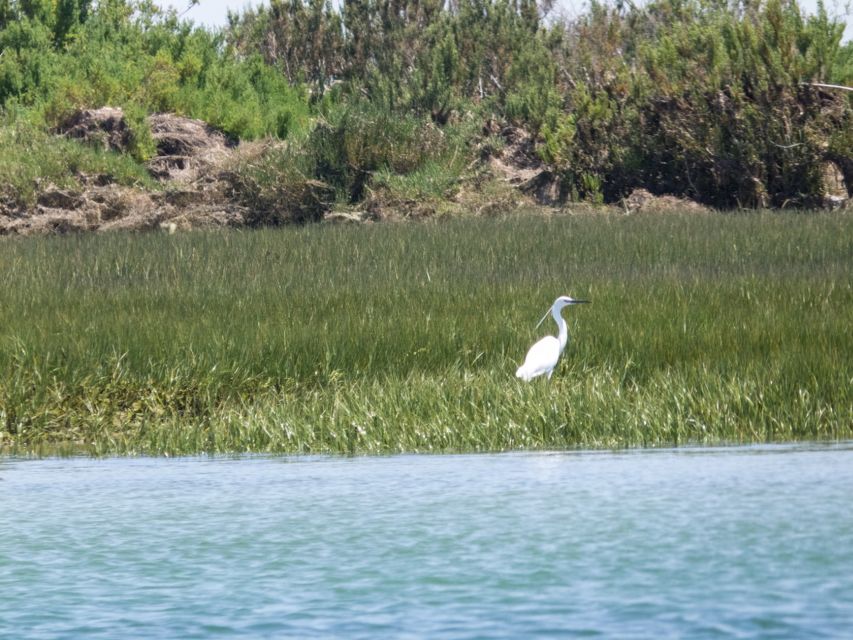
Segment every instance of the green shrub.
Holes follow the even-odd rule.
[[[361,199],[373,172],[386,169],[398,174],[409,173],[443,149],[444,139],[442,134],[434,125],[414,116],[394,114],[365,102],[359,101],[331,114],[328,120],[320,121],[311,134],[306,146],[315,159],[316,177],[334,186],[343,199],[349,202],[355,202]]]

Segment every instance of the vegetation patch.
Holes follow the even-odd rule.
[[[0,435],[3,451],[19,453],[176,454],[243,451],[366,453],[649,446],[851,438],[853,421],[850,317],[853,307],[851,262],[853,220],[849,214],[665,212],[523,215],[454,219],[438,224],[330,226],[135,236],[120,234],[7,240],[0,264]],[[560,293],[592,299],[592,304],[566,314],[572,339],[551,381],[520,382],[513,375],[530,344],[553,326],[534,331],[535,322]]]
[[[244,10],[219,31],[199,28],[143,0],[0,0],[0,235],[76,235],[68,238],[4,238],[0,267],[0,445],[7,451],[89,451],[99,453],[188,453],[202,451],[380,452],[644,445],[850,437],[851,204],[853,163],[853,44],[841,42],[844,25],[821,6],[807,15],[795,0],[723,3],[693,0],[598,4],[572,19],[558,19],[533,0],[460,0],[452,3],[388,0],[334,4],[300,0]],[[534,336],[529,328],[558,293],[593,298],[592,308],[571,317],[578,336],[551,385],[521,385],[510,375]],[[310,225],[314,222],[411,219],[435,221],[420,225]],[[79,231],[166,229],[168,234],[94,236]],[[295,227],[237,234],[225,227],[245,227]]]
[[[844,208],[853,193],[853,107],[853,44],[841,42],[844,25],[821,6],[810,16],[794,1],[769,0],[731,5],[696,0],[598,5],[569,20],[549,15],[548,3],[508,0],[469,0],[432,6],[384,0],[344,9],[301,0],[245,10],[216,32],[197,27],[144,1],[5,0],[0,3],[0,129],[5,151],[0,173],[0,227],[6,234],[77,230],[303,223],[330,218],[364,220],[506,212],[525,202],[557,207],[584,202],[626,208],[625,199],[642,192],[722,210],[745,208]],[[86,204],[91,181],[136,189],[126,200],[142,207],[110,227],[94,206],[66,208],[38,204],[57,189]],[[261,154],[234,152],[248,142]],[[165,200],[157,191],[183,193]]]

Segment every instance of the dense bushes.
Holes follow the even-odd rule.
[[[244,154],[226,175],[230,196],[246,208],[245,219],[250,226],[276,226],[288,223],[318,222],[335,201],[335,190],[328,184],[313,178],[315,170],[315,160],[305,149],[279,145]]]
[[[168,111],[200,118],[235,136],[249,139],[267,135],[286,136],[292,129],[306,126],[308,115],[307,97],[300,86],[293,86],[258,56],[242,56],[225,46],[223,35],[196,28],[169,15],[160,16],[150,4],[110,0],[95,5],[81,4],[72,11],[59,2],[54,15],[45,8],[33,10],[34,2],[0,0],[0,66],[0,103],[7,112],[25,112],[27,120],[52,128],[77,109],[107,105],[123,107],[127,113]]]
[[[566,94],[566,108],[544,131],[546,157],[560,167],[574,192],[587,196],[619,197],[635,186],[644,186],[654,192],[682,194],[716,206],[816,205],[822,194],[821,161],[826,159],[826,149],[849,129],[850,104],[846,97],[808,86],[825,80],[838,55],[842,27],[829,21],[824,13],[803,19],[796,5],[769,1],[741,14],[715,4],[698,1],[652,3],[644,9],[626,14],[598,7],[568,30],[562,67],[581,71]]]
[[[258,52],[292,78],[294,67],[306,71],[301,77],[322,91],[333,76],[344,80],[343,96],[365,95],[376,105],[401,119],[413,114],[444,125],[454,110],[478,109],[540,133],[541,155],[558,169],[569,197],[612,201],[641,186],[654,192],[684,195],[715,206],[811,206],[823,197],[822,162],[831,159],[843,166],[851,154],[849,97],[810,86],[811,82],[853,82],[852,46],[840,47],[843,25],[830,20],[821,5],[815,16],[804,16],[795,1],[768,0],[757,3],[722,3],[711,0],[658,0],[640,8],[611,8],[594,2],[588,13],[571,22],[542,22],[537,6],[527,0],[461,0],[449,6],[401,0],[349,0],[340,15],[317,3],[280,3],[244,14],[230,32],[241,52]],[[274,36],[298,33],[308,13],[331,48],[325,50],[298,37],[294,46],[282,49]],[[327,33],[338,33],[343,24],[343,37],[329,40]]]
[[[335,191],[333,201],[355,203],[366,197],[374,180],[417,173],[441,156],[464,114],[510,122],[534,133],[540,154],[561,176],[563,192],[571,198],[613,202],[637,187],[685,196],[716,206],[811,206],[824,197],[823,164],[832,160],[853,181],[853,113],[850,94],[816,87],[812,83],[853,84],[853,45],[840,43],[843,25],[830,19],[820,4],[816,15],[803,15],[795,0],[734,1],[704,0],[655,0],[638,9],[632,2],[611,7],[594,2],[586,13],[573,20],[543,20],[546,5],[527,0],[345,0],[339,9],[322,0],[278,0],[232,17],[229,26],[219,33],[198,29],[137,0],[0,0],[0,104],[8,122],[23,119],[39,127],[52,128],[77,107],[124,106],[137,133],[132,153],[140,161],[148,156],[143,115],[153,111],[171,111],[205,120],[236,138],[291,138],[288,155],[263,160],[270,171],[262,181],[271,195],[276,174],[322,183]],[[471,139],[460,148],[473,158],[476,146]],[[293,168],[276,167],[275,163],[296,162]]]

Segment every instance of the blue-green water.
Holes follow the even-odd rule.
[[[628,638],[791,638],[850,637],[853,632],[853,444],[835,445],[625,452],[357,458],[52,459],[36,461],[0,458],[0,638],[381,638],[510,638],[594,636]]]

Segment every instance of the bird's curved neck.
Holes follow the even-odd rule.
[[[560,346],[561,353],[566,346],[569,338],[567,325],[561,314],[561,310],[553,309],[552,311],[552,315],[558,327],[558,339]]]

